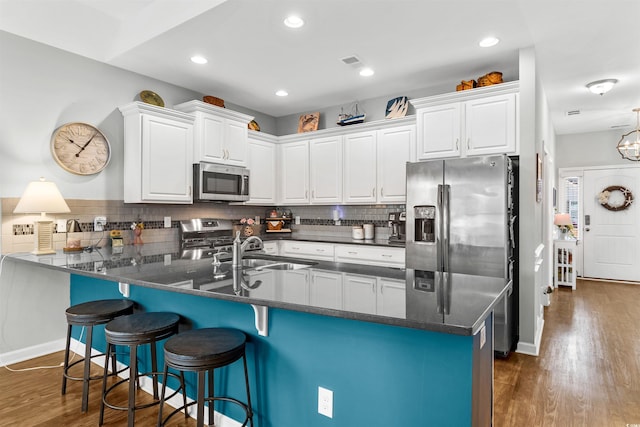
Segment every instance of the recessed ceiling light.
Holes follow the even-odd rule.
[[[304,21],[299,17],[294,15],[289,15],[284,21],[284,23],[287,27],[292,28],[299,28],[303,26],[304,25]]]
[[[193,62],[197,64],[205,64],[209,61],[207,59],[201,56],[195,55],[197,56],[193,56],[189,59]]]
[[[371,70],[373,69],[367,67],[360,70],[359,74],[364,77],[372,76],[374,74],[374,70]]]
[[[490,47],[494,46],[498,44],[500,40],[495,37],[491,36],[483,39],[479,42],[479,46],[482,47]]]
[[[586,86],[592,93],[602,95],[607,92],[611,90],[618,81],[617,79],[603,79],[605,80],[600,80],[589,83]]]
[[[275,94],[280,97],[283,97],[288,96],[288,92],[284,90],[277,90]]]

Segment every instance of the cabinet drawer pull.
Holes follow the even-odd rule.
[[[382,254],[381,256],[383,257],[392,258],[393,256],[394,255],[386,254]]]
[[[456,138],[455,144],[456,148],[456,151],[460,150],[459,149],[459,138]]]
[[[372,196],[375,197],[376,191],[375,186],[372,190]]]
[[[298,247],[291,247],[292,250],[300,250],[300,248]]]
[[[384,197],[384,192],[382,187],[381,190],[381,197]]]
[[[467,141],[467,150],[471,149],[470,148],[470,138],[468,138]]]
[[[316,251],[319,252],[325,252],[325,249],[323,249],[317,248]]]
[[[355,255],[358,253],[353,251],[348,251],[349,254]]]

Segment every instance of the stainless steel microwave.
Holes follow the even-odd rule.
[[[194,164],[194,201],[245,201],[249,200],[249,170],[242,167],[200,162],[202,163]]]

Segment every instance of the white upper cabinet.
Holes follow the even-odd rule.
[[[406,200],[406,162],[415,161],[416,133],[415,126],[409,125],[379,130],[377,136],[377,202],[382,203],[404,203]]]
[[[344,203],[376,203],[377,193],[376,175],[377,171],[377,151],[376,147],[377,135],[376,131],[369,131],[345,135],[344,140],[344,159],[345,163],[344,174],[344,184],[345,188]]]
[[[248,154],[248,124],[254,117],[199,101],[195,100],[173,106],[177,110],[195,115],[194,152],[194,162],[200,161],[240,166],[246,166]]]
[[[309,200],[309,146],[308,141],[304,141],[282,144],[278,147],[280,155],[279,177],[280,189],[280,202],[284,204],[307,204]]]
[[[406,163],[415,159],[415,126],[411,125],[391,127],[378,130],[345,135],[345,157],[344,176],[345,184],[344,203],[404,203],[406,199]]]
[[[461,131],[461,103],[454,103],[416,110],[418,132],[420,136],[418,139],[418,156],[419,160],[437,158],[458,157],[461,153],[460,149]]]
[[[343,175],[342,158],[343,140],[342,136],[334,136],[330,137],[313,139],[309,142],[310,152],[310,184],[311,192],[310,199],[311,203],[342,203],[342,197]]]
[[[192,148],[194,119],[191,115],[138,102],[119,107],[124,117],[124,203],[169,203],[188,204],[192,203]]]
[[[466,155],[479,155],[509,153],[514,153],[516,149],[516,94],[512,93],[468,101],[465,105],[466,113],[465,117],[466,145]]]
[[[277,149],[277,145],[268,139],[277,139],[268,135],[261,135],[257,132],[251,132],[248,139],[249,154],[248,159],[248,167],[250,171],[249,190],[249,200],[246,204],[271,205],[277,203],[277,174],[276,169]]]
[[[415,100],[410,101],[416,108],[418,136],[417,147],[417,159],[422,160],[496,154],[518,154],[517,116],[518,112],[518,82],[511,82]]]

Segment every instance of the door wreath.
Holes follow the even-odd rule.
[[[611,211],[619,211],[627,209],[632,203],[634,199],[631,190],[628,189],[622,186],[609,186],[599,193],[598,196],[599,203],[605,208]],[[622,202],[610,204],[610,197],[612,192],[621,192],[624,198]]]

